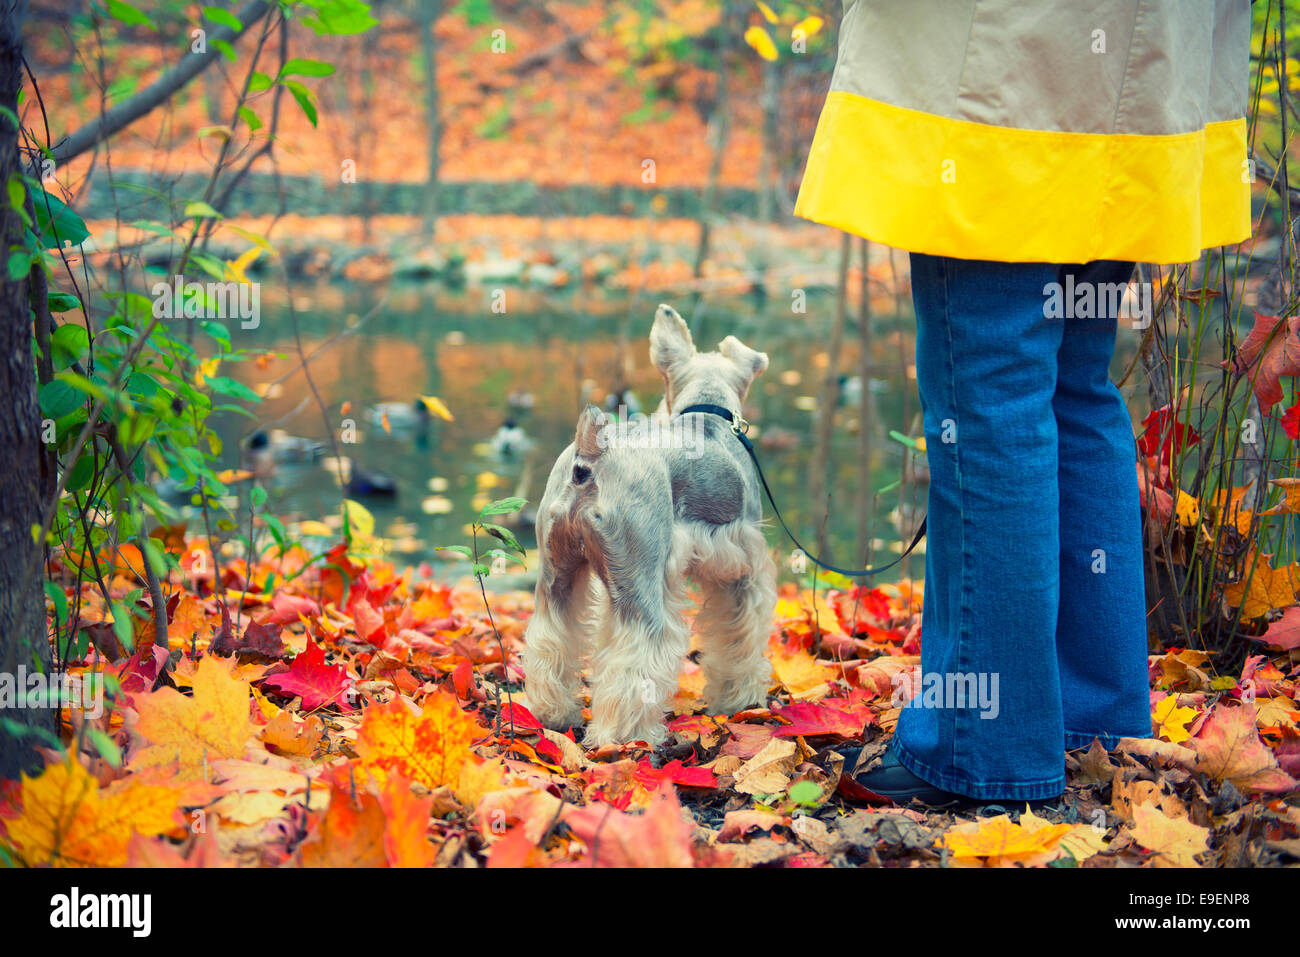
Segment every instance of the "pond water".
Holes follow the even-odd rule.
[[[648,358],[648,335],[658,298],[577,291],[562,295],[507,289],[505,314],[492,313],[489,290],[451,291],[431,283],[389,287],[331,283],[295,286],[292,294],[303,353],[310,356],[311,385],[303,374],[288,304],[264,293],[259,327],[248,331],[231,324],[235,346],[278,354],[270,360],[225,365],[222,370],[265,395],[252,420],[228,413],[213,420],[226,445],[224,465],[238,465],[238,446],[257,428],[321,444],[321,457],[277,465],[266,508],[290,520],[338,516],[335,451],[359,472],[395,483],[393,497],[356,497],[375,515],[377,531],[393,540],[393,558],[401,565],[446,558],[434,546],[468,543],[468,524],[487,500],[520,494],[535,508],[556,455],[571,441],[578,414],[586,399],[601,405],[612,391],[630,388],[648,413],[659,401],[662,385]],[[835,302],[831,295],[810,295],[805,315],[792,315],[787,301],[709,301],[694,315],[689,300],[673,303],[691,323],[697,346],[711,349],[729,333],[770,355],[770,366],[751,391],[746,413],[755,426],[763,467],[786,521],[805,544],[813,548],[825,520],[825,559],[837,565],[861,567],[869,537],[877,564],[897,551],[925,510],[924,470],[909,465],[911,453],[887,433],[920,434],[910,295],[873,297],[874,331],[871,374],[865,381],[873,400],[871,469],[862,475],[857,381],[836,410],[827,467],[829,500],[812,501],[820,400]],[[835,366],[845,376],[860,376],[860,342],[852,315]],[[410,406],[422,395],[440,397],[455,417],[411,423]],[[527,439],[515,454],[504,454],[494,436],[509,418]],[[790,577],[793,547],[773,523],[766,533]],[[312,392],[313,384],[329,413],[333,442]],[[520,541],[535,546],[531,521],[519,526]],[[388,433],[378,421],[380,403],[391,403]],[[918,557],[903,567],[920,577],[924,562]]]

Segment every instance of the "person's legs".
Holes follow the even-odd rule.
[[[912,280],[917,319],[917,372],[931,474],[922,629],[922,695],[902,710],[892,746],[904,767],[929,783],[952,792],[986,800],[1030,800],[1053,797],[1063,792],[1065,733],[1056,644],[1060,575],[1057,422],[1053,407],[1063,320],[1044,317],[1044,287],[1058,278],[1056,265],[981,262],[912,254]],[[958,688],[966,693],[964,708],[952,697]],[[938,701],[931,695],[937,683],[944,693]]]
[[[1074,271],[1074,285],[1092,283],[1097,303],[1106,309],[1100,318],[1067,318],[1059,352],[1057,387],[1052,403],[1058,427],[1060,518],[1060,602],[1056,640],[1067,748],[1087,747],[1095,736],[1109,749],[1122,736],[1149,737],[1150,719],[1142,544],[1133,429],[1124,401],[1108,374],[1117,328],[1113,298],[1105,293],[1131,278],[1133,263],[1100,261],[1080,266],[1061,267],[1063,286],[1068,272]]]

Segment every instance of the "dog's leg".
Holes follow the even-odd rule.
[[[732,550],[738,548],[744,556],[745,572],[730,580],[719,580],[708,575],[706,561],[695,576],[701,587],[701,610],[695,619],[701,647],[700,663],[706,679],[705,697],[712,712],[730,714],[765,702],[771,679],[771,666],[765,655],[772,626],[772,617],[776,601],[776,568],[761,532],[753,524],[734,529],[723,541],[715,543],[725,559]],[[723,561],[724,566],[735,563]]]
[[[526,627],[523,665],[526,681],[525,696],[529,709],[544,725],[557,731],[582,725],[582,685],[581,672],[587,648],[587,633],[592,616],[589,566],[582,564],[570,569],[540,569],[536,591],[535,610]]]
[[[590,748],[642,740],[657,748],[667,737],[664,716],[669,698],[677,691],[679,670],[689,644],[689,630],[683,617],[687,600],[682,560],[674,549],[663,563],[648,563],[630,572],[630,565],[619,563],[627,572],[612,589],[608,634],[591,659],[592,718],[583,743]]]

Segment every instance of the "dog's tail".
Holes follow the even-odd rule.
[[[585,459],[592,460],[599,458],[606,447],[606,442],[603,433],[606,423],[606,414],[593,405],[588,405],[583,411],[578,421],[575,437],[576,453]]]

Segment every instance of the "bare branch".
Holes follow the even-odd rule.
[[[220,25],[209,33],[206,52],[187,54],[180,62],[134,96],[108,110],[54,146],[50,152],[56,163],[64,163],[87,151],[162,104],[190,80],[209,66],[221,54],[217,47],[218,41],[233,42],[274,6],[266,0],[250,0],[236,15],[243,27],[238,31]]]

